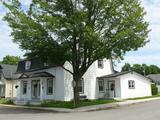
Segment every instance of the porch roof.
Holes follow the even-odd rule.
[[[109,78],[117,77],[125,74],[131,73],[131,71],[126,71],[124,72],[120,72],[111,74],[98,77],[97,76],[98,79]]]
[[[21,79],[30,78],[43,77],[56,77],[50,73],[46,72],[39,72],[37,73],[24,73],[18,78]]]

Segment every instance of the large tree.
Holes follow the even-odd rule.
[[[38,57],[45,61],[53,63],[59,65],[72,74],[75,82],[74,93],[74,100],[77,102],[79,99],[79,87],[78,87],[80,80],[92,63],[99,59],[108,58],[108,59],[112,57],[117,58],[122,58],[127,51],[136,50],[140,47],[142,47],[149,41],[146,40],[148,33],[148,23],[144,19],[145,12],[139,0],[33,0],[28,10],[23,10],[23,7],[18,0],[13,0],[10,2],[5,2],[4,4],[9,10],[9,11],[4,18],[8,23],[12,30],[13,41],[19,44],[21,48],[27,50],[26,55],[30,57]],[[73,70],[69,70],[61,65],[67,60],[72,66]]]
[[[14,56],[8,55],[2,58],[4,59],[1,61],[0,62],[2,64],[16,65],[17,65],[20,60],[20,57],[18,56]]]

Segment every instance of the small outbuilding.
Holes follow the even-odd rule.
[[[121,72],[108,75],[99,77],[98,77],[97,81],[98,80],[99,91],[98,96],[100,98],[113,98],[122,99],[133,98],[140,97],[151,96],[151,84],[150,79],[135,72],[131,71],[126,71],[128,72]]]

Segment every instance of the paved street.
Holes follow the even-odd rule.
[[[10,108],[4,107],[0,107],[0,120],[160,120],[160,100],[155,100],[157,101],[146,102],[148,103],[142,103],[134,105],[118,108],[114,109],[99,111],[90,112],[74,113],[53,113],[45,111],[36,110],[20,109]]]

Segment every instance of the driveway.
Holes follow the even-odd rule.
[[[1,107],[0,108],[0,120],[160,120],[160,100],[154,100],[156,101],[145,102],[147,103],[142,103],[124,107],[114,109],[99,111],[90,112],[72,113],[52,113],[48,111],[32,110],[18,108],[18,109],[13,108]]]

